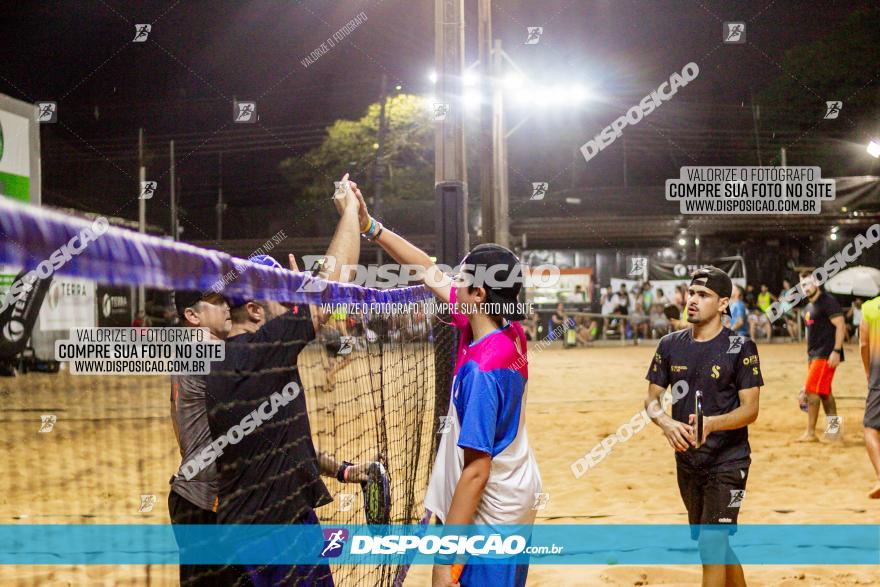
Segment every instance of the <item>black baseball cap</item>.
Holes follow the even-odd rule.
[[[178,317],[184,321],[184,314],[186,309],[195,306],[198,302],[207,300],[211,298],[222,297],[220,294],[213,292],[201,292],[197,290],[176,290],[174,293],[174,301]]]
[[[730,298],[733,291],[733,285],[731,280],[727,273],[717,267],[711,266],[705,266],[692,273],[691,285],[701,285],[714,292],[721,298]],[[729,314],[729,307],[724,312]]]
[[[474,247],[465,257],[462,262],[463,269],[473,277],[480,267],[493,269],[489,275],[503,285],[493,285],[485,282],[473,284],[477,287],[482,287],[487,291],[487,302],[500,304],[503,311],[500,315],[510,321],[519,321],[525,319],[525,314],[520,311],[519,300],[523,279],[520,261],[512,251],[500,245],[492,243],[486,243]]]

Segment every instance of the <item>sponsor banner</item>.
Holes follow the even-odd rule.
[[[96,283],[91,280],[60,276],[56,276],[46,296],[39,318],[39,327],[41,331],[69,330],[75,328],[91,327],[96,326]]]
[[[21,284],[21,292],[14,303],[9,304],[0,314],[0,358],[8,359],[17,356],[25,347],[35,323],[45,296],[52,281],[51,275],[48,279],[42,279],[29,272],[22,271],[10,282],[10,287],[17,284]]]
[[[574,564],[583,565],[724,564],[728,556],[726,540],[708,541],[700,549],[687,524],[655,525],[545,524],[527,528],[520,526],[346,525],[185,525],[173,527],[166,524],[13,525],[0,525],[0,564],[385,564],[432,564],[452,558],[465,564]],[[853,525],[778,525],[740,525],[729,538],[730,548],[743,564],[830,565],[880,565],[880,526],[875,524]],[[728,535],[731,525],[699,526],[699,533],[716,532]],[[732,496],[730,508],[740,507],[740,496]]]
[[[105,287],[100,285],[97,287],[96,298],[98,306],[97,321],[97,326],[102,327],[123,327],[131,325],[131,292],[130,288],[124,287]]]
[[[30,202],[30,175],[31,171],[30,156],[30,121],[26,118],[0,109],[0,194],[24,202]]]

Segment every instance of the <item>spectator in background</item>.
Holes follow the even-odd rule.
[[[664,307],[670,304],[670,302],[666,296],[662,288],[656,287],[655,294],[654,298],[655,304],[659,304],[660,306]]]
[[[645,281],[642,285],[636,300],[633,324],[636,329],[636,336],[640,335],[645,339],[649,338],[649,330],[651,326],[650,314],[654,303],[654,294],[650,282]]]
[[[862,300],[859,298],[855,298],[847,311],[846,316],[849,326],[847,333],[847,341],[853,336],[857,342],[858,341],[859,331],[862,318]]]
[[[576,338],[577,344],[584,346],[590,346],[593,341],[598,337],[598,322],[596,319],[585,316],[580,316],[575,319],[576,323]]]
[[[610,324],[612,314],[614,314],[615,306],[612,297],[613,297],[610,288],[602,288],[601,293],[600,304],[601,308],[600,311],[603,317],[603,332],[607,332]]]
[[[743,299],[743,289],[734,284],[729,306],[730,316],[730,329],[734,331],[737,335],[750,337],[750,329],[747,309]]]
[[[784,296],[792,287],[789,280],[784,279],[782,285],[782,289],[777,299],[779,299],[782,306],[785,323],[789,336],[793,339],[797,339],[798,329],[799,325],[794,310],[795,305],[789,305],[784,302]]]
[[[748,304],[748,292],[746,302],[749,307],[750,312],[749,317],[749,332],[752,339],[757,341],[757,334],[762,331],[769,342],[772,337],[772,325],[765,311],[771,306],[774,299],[766,284],[762,284],[760,293],[756,296],[752,296],[753,301],[751,305]]]
[[[749,284],[746,287],[744,294],[744,301],[748,309],[750,310],[756,306],[756,295],[754,290],[754,286]]]
[[[625,284],[621,283],[619,291],[614,293],[611,300],[614,306],[613,314],[626,315],[630,314],[634,304],[632,299],[628,292]]]
[[[586,303],[586,296],[583,287],[580,285],[576,285],[573,293],[568,295],[568,301],[575,303]]]
[[[649,319],[653,337],[663,336],[669,333],[671,325],[670,321],[664,312],[665,304],[657,300],[650,309],[649,315]]]
[[[535,311],[533,310],[524,321],[521,322],[528,341],[536,341],[538,336],[538,317]]]
[[[569,318],[565,312],[564,303],[559,303],[554,313],[551,317],[552,327],[551,334],[553,340],[562,339],[564,331],[568,326]]]
[[[144,312],[138,312],[135,317],[132,323],[132,327],[151,327],[151,321]]]

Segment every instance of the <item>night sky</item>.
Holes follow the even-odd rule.
[[[185,239],[213,238],[213,204],[216,197],[218,154],[224,153],[224,192],[231,208],[253,206],[282,207],[296,192],[278,172],[278,162],[320,144],[321,130],[340,117],[358,118],[378,96],[382,73],[411,93],[430,94],[429,72],[434,61],[433,2],[429,0],[339,1],[195,1],[99,2],[23,3],[0,8],[0,23],[6,58],[0,62],[0,92],[28,101],[53,100],[59,103],[60,124],[42,126],[44,203],[109,213],[129,218],[137,217],[135,152],[138,128],[145,127],[150,155],[149,178],[167,174],[167,141],[175,138],[183,205],[192,225]],[[785,72],[780,67],[787,49],[819,40],[863,2],[759,1],[560,0],[494,1],[494,34],[534,83],[580,82],[600,93],[602,103],[579,110],[537,111],[510,141],[512,201],[531,176],[563,177],[572,184],[615,185],[621,183],[618,156],[612,152],[587,165],[573,156],[579,146],[685,64],[696,60],[702,73],[679,97],[707,133],[718,126],[713,116],[747,132],[752,117],[748,101]],[[684,150],[691,154],[705,134],[684,146],[685,132],[658,145],[643,145],[645,151],[663,151],[663,156],[640,158],[638,144],[631,145],[630,183],[659,183]],[[367,20],[308,69],[300,61],[343,25],[363,11]],[[256,99],[261,128],[232,124],[232,99]],[[722,20],[746,20],[748,45],[721,45]],[[476,1],[467,3],[467,63],[476,58]],[[167,227],[167,184],[150,207],[149,222]],[[266,227],[239,225],[229,227],[229,236],[263,236]],[[545,27],[538,45],[524,45],[528,25]],[[131,43],[138,23],[153,25],[146,43]],[[697,153],[701,165],[723,162],[723,158]],[[510,110],[511,127],[524,114]],[[550,155],[532,162],[536,150]],[[670,108],[667,117],[681,113]]]

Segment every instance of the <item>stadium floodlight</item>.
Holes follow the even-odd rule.
[[[463,100],[465,108],[474,108],[479,107],[482,101],[482,94],[478,91],[480,90],[472,89],[464,91]]]
[[[880,158],[880,139],[872,139],[867,146],[867,150],[868,154],[875,158]]]
[[[678,239],[678,244],[683,247],[684,246],[687,244],[687,240],[683,237]]]
[[[586,100],[589,95],[588,91],[584,87],[579,84],[575,84],[566,91],[566,96],[569,102],[576,104],[580,103]]]
[[[699,246],[700,244],[700,240],[697,236],[694,241],[695,246]]]
[[[839,231],[839,227],[837,226],[835,226],[831,228],[831,232],[833,233],[837,233]]]
[[[471,71],[465,71],[463,75],[463,86],[470,87],[478,85],[480,80],[479,75]]]
[[[833,241],[836,241],[838,237],[837,233],[836,232],[832,232],[830,235],[830,239]]]
[[[511,90],[515,90],[521,88],[524,84],[524,77],[516,73],[512,73],[507,75],[506,75],[502,81],[502,84],[505,89]]]

